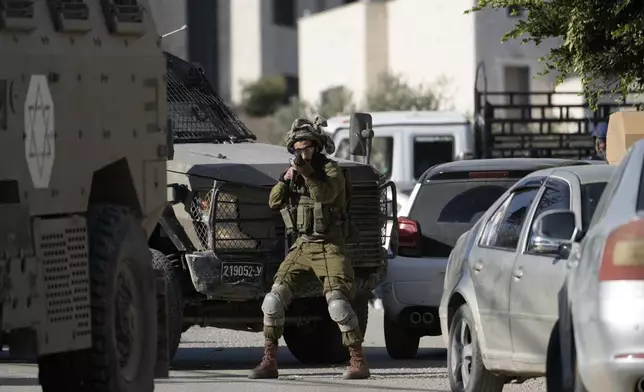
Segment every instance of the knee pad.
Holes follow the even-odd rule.
[[[341,331],[346,332],[352,331],[358,327],[358,319],[348,299],[341,291],[333,290],[327,294],[328,309],[331,319],[338,324]]]
[[[280,326],[284,325],[285,313],[286,308],[292,299],[292,294],[289,288],[283,285],[282,285],[274,285],[271,291],[265,296],[261,308],[264,314],[264,325],[271,326]]]

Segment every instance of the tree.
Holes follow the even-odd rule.
[[[445,79],[439,79],[437,83],[433,86],[425,86],[421,84],[415,87],[410,86],[404,81],[400,75],[384,73],[379,76],[376,84],[367,92],[366,101],[367,110],[374,111],[403,110],[437,110],[444,106],[446,98],[443,94],[443,89],[446,83]]]
[[[479,0],[478,5],[465,13],[478,11],[485,8],[502,9],[509,7],[523,7],[527,12],[527,18],[518,21],[514,28],[503,36],[502,41],[521,38],[522,42],[533,42],[537,45],[550,38],[560,38],[561,44],[551,49],[542,60],[545,65],[542,75],[557,70],[559,83],[568,75],[577,75],[582,82],[584,94],[593,108],[600,96],[606,93],[625,96],[628,91],[639,90],[644,86],[644,19],[644,1],[638,0]]]
[[[355,105],[353,101],[353,92],[344,86],[336,86],[328,89],[320,94],[320,98],[315,108],[317,113],[323,117],[328,118],[344,113],[355,112]]]
[[[242,105],[243,109],[249,116],[256,117],[263,117],[273,114],[286,100],[286,82],[284,76],[270,76],[263,77],[254,82],[245,84],[242,90]]]

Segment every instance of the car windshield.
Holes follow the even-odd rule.
[[[595,183],[583,184],[581,188],[582,202],[582,227],[585,232],[587,230],[597,207],[597,204],[608,182],[599,182]]]

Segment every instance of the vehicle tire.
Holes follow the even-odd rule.
[[[550,337],[547,350],[546,369],[546,382],[547,392],[569,392],[564,390],[562,370],[563,366],[560,343],[559,322],[556,322]]]
[[[384,333],[387,352],[392,359],[407,359],[414,358],[418,351],[420,340],[420,336],[406,329],[398,323],[395,322],[385,317],[384,324]]]
[[[342,336],[337,324],[331,319],[326,309],[326,301],[322,299],[319,311],[323,312],[322,319],[301,326],[293,325],[286,325],[284,331],[284,339],[288,348],[294,357],[303,364],[330,365],[346,362],[349,358],[349,354],[348,350],[342,343]],[[358,318],[361,331],[365,334],[368,322],[368,299],[358,296],[352,303],[355,311]]]
[[[183,295],[181,281],[181,276],[182,270],[178,268],[180,261],[177,257],[167,256],[155,249],[151,249],[154,270],[163,271],[167,284],[167,301],[168,323],[168,334],[169,360],[173,359],[179,346],[184,327],[183,319],[184,309]]]
[[[88,214],[90,295],[91,302],[92,344],[90,349],[51,355],[39,358],[39,379],[44,392],[74,391],[109,392],[152,392],[154,388],[154,369],[156,361],[157,333],[157,310],[155,277],[146,235],[139,222],[128,209],[116,206],[91,205]]]
[[[506,379],[496,375],[487,370],[484,366],[482,359],[473,317],[468,305],[464,304],[458,309],[453,318],[449,331],[449,341],[447,357],[448,378],[452,392],[474,391],[481,392],[502,392]]]

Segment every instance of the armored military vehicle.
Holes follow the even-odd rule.
[[[171,355],[176,351],[182,332],[194,325],[209,326],[245,331],[262,331],[261,303],[264,296],[270,290],[275,272],[286,254],[289,244],[280,213],[269,208],[268,196],[272,187],[287,168],[291,157],[285,147],[255,143],[255,137],[222,102],[199,69],[167,53],[168,62],[168,109],[171,132],[174,137],[173,159],[168,165],[168,185],[171,190],[170,205],[164,212],[150,243],[157,267],[164,270],[168,277],[169,335]],[[356,234],[347,240],[347,248],[355,270],[357,285],[355,307],[360,319],[362,328],[366,330],[369,295],[385,272],[392,220],[396,217],[395,204],[387,201],[387,190],[395,192],[393,183],[384,183],[379,174],[371,165],[345,160],[339,162],[350,182],[350,200],[349,215]],[[313,275],[307,288],[301,291],[288,310],[284,337],[291,352],[302,362],[339,362],[348,358],[347,350],[341,345],[341,336],[336,324],[328,317],[326,301],[322,295],[320,284]]]
[[[40,382],[44,391],[142,392],[153,391],[157,341],[157,305],[155,277],[147,240],[166,204],[167,125],[165,63],[153,22],[147,12],[148,0],[57,0],[0,0],[0,326],[2,344],[9,347],[11,356],[38,358]]]

